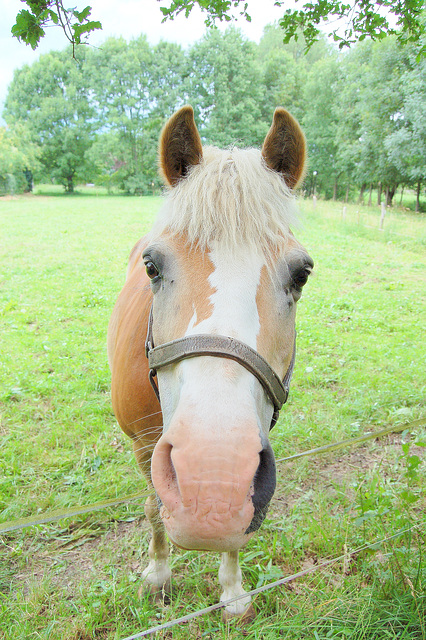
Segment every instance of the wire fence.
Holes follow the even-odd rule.
[[[151,493],[147,491],[132,494],[118,498],[109,499],[95,503],[56,510],[33,516],[4,522],[0,524],[0,534],[14,531],[30,527],[57,521],[114,506],[134,500],[148,497]]]
[[[10,532],[30,527],[57,521],[73,517],[87,513],[115,506],[135,500],[146,498],[150,495],[150,491],[144,491],[117,498],[114,498],[90,504],[77,506],[53,511],[24,518],[7,521],[0,524],[0,534],[4,534]],[[367,434],[328,445],[308,450],[275,460],[278,463],[287,462],[307,457],[333,452],[345,448],[353,446],[394,433],[400,432],[405,430],[410,431],[421,426],[426,425],[426,418],[422,418],[409,423],[388,427],[382,430],[372,432]]]
[[[318,208],[323,216],[335,222],[340,222],[344,225],[348,225],[379,232],[386,232],[385,237],[387,238],[395,236],[404,240],[416,243],[424,241],[424,214],[411,211],[402,211],[400,207],[392,207],[386,206],[383,201],[380,205],[372,205],[367,207],[362,203],[342,203],[341,208],[331,207],[326,207],[326,201],[315,199],[311,201],[313,212]]]
[[[266,591],[274,589],[291,582],[297,579],[316,572],[339,562],[347,563],[349,559],[369,549],[377,549],[387,542],[412,531],[422,526],[419,524],[399,531],[391,536],[365,545],[355,550],[351,551],[330,559],[291,575],[266,584],[245,593],[193,612],[189,614],[150,628],[122,639],[123,640],[135,640],[152,635],[156,633],[187,622],[222,608],[243,598],[255,596]]]
[[[392,433],[397,433],[405,430],[409,431],[418,427],[426,424],[426,417],[412,422],[404,424],[388,427],[382,430],[359,436],[328,445],[312,449],[276,460],[276,462],[286,462],[302,458],[336,451],[340,449],[360,444],[373,439],[378,439]]]
[[[405,529],[401,530],[389,537],[367,544],[352,551],[346,551],[340,555],[293,574],[266,584],[234,597],[155,626],[122,639],[123,640],[137,640],[188,622],[222,608],[243,598],[252,597],[264,592],[274,589],[341,562],[347,565],[351,558],[369,549],[378,549],[387,542],[418,528],[422,525],[418,524]],[[35,516],[6,522],[0,524],[0,534],[14,531],[28,527],[53,522],[117,505],[134,500],[148,497],[149,492],[140,492],[119,498],[111,499],[87,505],[58,510]],[[276,462],[287,462],[299,459],[332,452],[345,448],[353,446],[394,433],[405,431],[411,431],[426,424],[426,418],[422,418],[412,422],[391,427],[328,445],[308,450],[279,459]]]

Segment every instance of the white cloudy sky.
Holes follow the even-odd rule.
[[[204,18],[200,11],[194,9],[188,20],[182,15],[172,21],[163,24],[159,0],[86,0],[79,0],[74,3],[81,9],[89,3],[92,7],[92,17],[102,23],[103,28],[101,32],[92,35],[90,41],[94,45],[98,46],[109,36],[122,36],[129,39],[142,33],[146,34],[151,44],[155,44],[161,39],[178,43],[185,46],[199,39],[205,31]],[[18,12],[26,6],[19,0],[0,0],[0,125],[5,124],[1,117],[8,86],[12,79],[14,69],[21,67],[24,63],[30,64],[42,54],[51,50],[64,48],[67,43],[61,29],[56,27],[49,29],[40,46],[34,51],[29,47],[13,38],[10,32]],[[274,6],[273,0],[248,0],[251,23],[241,19],[237,24],[249,38],[258,42],[263,32],[264,26],[282,16],[284,10]]]

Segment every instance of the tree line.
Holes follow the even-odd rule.
[[[259,44],[249,41],[235,27],[223,32],[212,30],[188,49],[164,41],[152,47],[143,35],[128,42],[121,38],[109,38],[100,49],[78,46],[74,59],[69,49],[43,55],[34,64],[17,69],[9,88],[4,111],[7,128],[0,131],[0,190],[5,190],[13,177],[15,189],[28,188],[30,172],[37,181],[48,180],[63,184],[68,193],[80,182],[101,184],[132,194],[149,194],[161,185],[157,170],[157,140],[164,121],[185,102],[193,105],[198,126],[204,143],[218,145],[260,146],[269,127],[275,106],[284,106],[300,120],[307,138],[310,158],[304,190],[329,198],[347,198],[357,190],[357,197],[371,199],[373,190],[391,204],[397,187],[401,185],[416,189],[419,209],[421,189],[426,177],[426,58],[418,55],[425,42],[402,44],[393,35],[378,41],[364,40],[347,51],[338,51],[321,38],[306,54],[303,38],[284,44],[281,28],[270,24]]]

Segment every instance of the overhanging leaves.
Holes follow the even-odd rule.
[[[103,25],[98,21],[90,21],[91,6],[86,6],[81,12],[73,8],[65,9],[61,0],[27,0],[26,3],[29,9],[22,10],[17,14],[16,21],[11,30],[13,36],[29,45],[35,50],[45,33],[44,27],[54,25],[61,26],[64,32],[66,37],[73,46],[82,43],[82,36],[87,35],[94,30],[101,29]]]
[[[317,39],[321,30],[326,32],[341,48],[363,40],[368,37],[378,41],[387,35],[396,34],[401,42],[418,41],[426,32],[423,0],[400,0],[396,3],[391,0],[355,0],[350,4],[337,0],[314,0],[306,3],[299,9],[287,9],[279,22],[282,29],[284,42],[288,43],[292,38],[297,39],[302,33],[308,50]],[[44,27],[50,24],[61,26],[68,40],[74,45],[82,43],[82,37],[102,27],[100,22],[90,18],[92,8],[89,4],[80,12],[77,8],[65,9],[61,0],[25,0],[30,11],[24,9],[18,13],[16,23],[12,28],[12,34],[35,49],[45,34]],[[206,16],[205,21],[206,26],[213,26],[218,21],[230,22],[238,17],[243,17],[250,22],[251,18],[248,12],[248,3],[244,0],[164,0],[165,6],[160,7],[164,20],[173,19],[183,12],[186,18],[197,5]],[[284,0],[275,0],[275,6],[286,8]]]

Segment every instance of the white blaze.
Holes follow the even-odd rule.
[[[264,264],[264,257],[259,254],[253,255],[242,247],[234,250],[232,255],[222,246],[212,243],[212,247],[209,257],[215,268],[208,281],[215,292],[209,297],[213,308],[212,315],[195,326],[192,320],[185,335],[192,335],[202,333],[209,333],[234,337],[256,349],[257,336],[260,330],[260,324],[256,298],[262,268]]]

